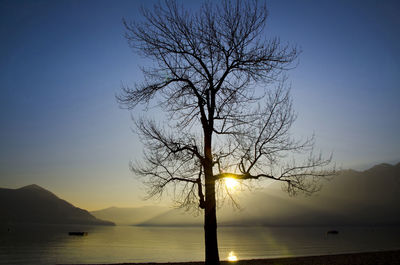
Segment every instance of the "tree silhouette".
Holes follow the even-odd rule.
[[[279,38],[263,39],[267,16],[266,6],[255,1],[239,1],[223,1],[215,5],[207,1],[198,11],[188,10],[173,1],[166,1],[162,4],[154,5],[154,10],[142,9],[144,20],[133,22],[123,21],[126,29],[126,37],[131,48],[154,63],[152,67],[142,68],[145,81],[132,87],[122,86],[122,92],[117,98],[123,106],[133,110],[139,103],[148,106],[154,102],[168,115],[168,121],[163,123],[143,118],[135,120],[137,131],[145,147],[144,162],[131,164],[132,171],[143,178],[149,189],[149,196],[160,196],[168,187],[172,187],[175,200],[185,207],[197,206],[204,210],[205,252],[206,264],[219,264],[216,211],[216,183],[228,177],[244,180],[265,178],[283,182],[291,195],[299,191],[309,194],[319,190],[319,179],[329,176],[333,171],[324,169],[331,160],[312,155],[313,137],[302,141],[292,139],[289,130],[295,119],[290,96],[290,90],[286,83],[285,71],[291,68],[299,53],[296,47],[281,44]],[[307,159],[300,164],[286,158],[290,153],[311,152]]]

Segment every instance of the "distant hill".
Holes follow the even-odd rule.
[[[114,223],[98,219],[85,210],[76,207],[66,201],[59,198],[49,191],[37,185],[34,184],[17,189],[10,189],[0,188],[0,223],[6,223],[10,224],[19,223],[34,223],[57,224],[79,224],[102,225],[114,225]]]
[[[302,196],[290,197],[280,189],[281,183],[275,182],[262,190],[238,194],[238,201],[241,206],[242,210],[234,210],[226,205],[217,211],[219,225],[238,225],[242,226],[257,225],[275,226],[308,225],[400,225],[400,163],[395,165],[381,164],[373,167],[365,171],[343,170],[330,181],[324,183],[323,189],[317,194],[307,197]],[[202,216],[194,217],[180,209],[175,209],[156,215],[141,223],[141,225],[156,226],[171,226],[202,225]]]
[[[192,214],[194,213],[187,212],[183,209],[177,208],[179,209],[169,209],[166,211],[140,223],[135,224],[141,226],[203,226],[203,216],[202,212],[197,215]]]
[[[112,207],[100,210],[95,211],[91,211],[91,214],[98,218],[112,221],[118,225],[126,225],[139,224],[146,221],[151,218],[160,214],[167,212],[170,208],[159,206],[144,206],[142,207],[130,208],[126,208]]]

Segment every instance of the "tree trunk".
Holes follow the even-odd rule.
[[[212,138],[212,130],[206,130],[207,126],[204,126],[205,130],[205,143],[204,147],[205,155],[204,167],[205,183],[205,200],[204,223],[205,245],[205,265],[219,265],[220,263],[219,258],[217,236],[217,229],[216,206],[215,185],[215,181],[213,173],[213,161],[211,148]]]
[[[205,210],[204,221],[205,243],[205,265],[219,265],[220,263],[219,258],[217,238],[217,228],[216,209],[215,186],[215,181],[214,180],[206,182],[205,193]]]

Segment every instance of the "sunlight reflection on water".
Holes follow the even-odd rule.
[[[228,261],[233,261],[231,262],[238,261],[238,259],[234,252],[232,250],[230,253],[229,251],[228,259],[227,257]]]
[[[199,261],[204,260],[204,232],[202,227],[145,227],[123,226],[108,227],[92,226],[82,227],[60,226],[28,226],[24,227],[14,227],[10,232],[0,227],[0,265],[21,264],[86,264],[142,262],[150,262]],[[339,253],[383,250],[400,249],[400,227],[374,228],[359,228],[353,227],[337,228],[341,231],[338,236],[330,237],[326,236],[327,227],[219,227],[218,232],[220,256],[227,260],[233,260],[234,255],[238,260],[265,258],[330,254]],[[87,237],[74,237],[68,236],[68,231],[88,231]]]

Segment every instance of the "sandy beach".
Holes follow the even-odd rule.
[[[300,257],[299,257],[268,259],[264,259],[242,260],[233,262],[227,261],[221,261],[221,264],[226,265],[267,265],[393,265],[400,264],[400,250],[395,250],[393,251],[370,252],[362,253],[341,254],[331,255]],[[203,262],[179,262],[175,263],[127,263],[105,264],[100,265],[200,265],[205,263]],[[94,263],[89,265],[95,265]]]

